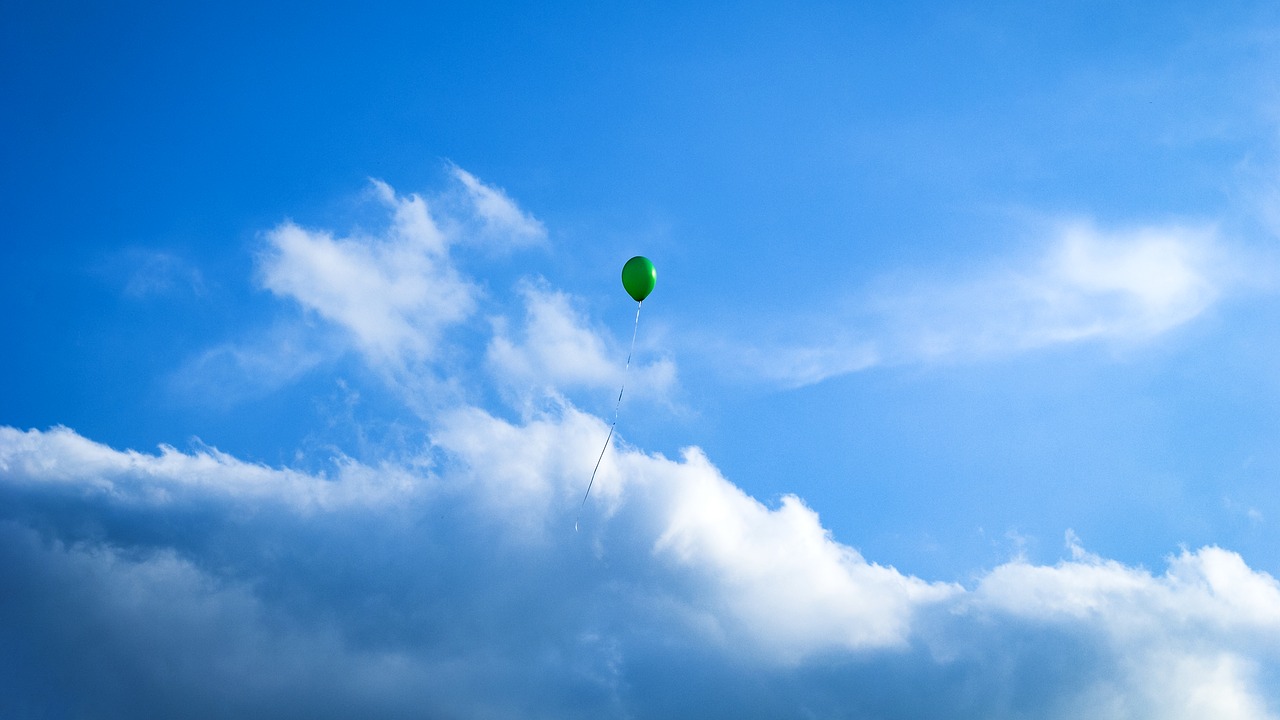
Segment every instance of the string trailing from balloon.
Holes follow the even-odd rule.
[[[614,417],[607,436],[590,478],[588,486],[581,503],[575,523],[575,531],[578,531],[581,514],[588,498],[598,471],[617,424],[621,400],[625,389],[625,381],[633,353],[638,329],[638,324],[642,303],[637,303],[637,309],[633,331],[633,336],[624,369],[623,380],[615,405]]]

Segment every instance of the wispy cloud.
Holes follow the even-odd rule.
[[[1086,221],[1057,224],[1037,257],[989,262],[986,267],[952,278],[899,275],[877,281],[833,339],[756,350],[759,361],[751,363],[761,375],[788,385],[803,385],[876,365],[977,359],[1072,343],[1103,341],[1128,344],[1148,341],[1200,317],[1231,289],[1240,274],[1214,228],[1205,226],[1167,225],[1105,231]]]
[[[190,454],[165,445],[155,454],[116,450],[87,439],[66,428],[24,432],[0,426],[0,470],[5,483],[37,492],[52,487],[70,488],[98,496],[110,504],[161,506],[201,499],[273,501],[305,511],[355,504],[364,506],[385,504],[419,491],[424,485],[422,479],[403,469],[388,465],[372,468],[343,457],[336,458],[334,476],[316,476],[244,462],[210,447]]]
[[[544,283],[525,281],[518,288],[525,310],[524,322],[514,329],[507,318],[495,319],[494,333],[486,352],[486,359],[497,381],[518,393],[560,391],[576,388],[617,388],[625,381],[633,396],[665,397],[675,384],[676,372],[674,363],[667,359],[635,364],[624,379],[626,347],[608,347],[606,336],[589,327],[588,318],[572,305],[572,300],[567,294],[547,288]]]
[[[458,219],[472,225],[469,231],[463,231],[473,238],[492,242],[496,240],[500,247],[507,248],[540,244],[547,239],[547,232],[543,223],[521,209],[502,189],[485,184],[469,172],[455,165],[451,165],[452,175],[463,188],[470,211],[458,214]]]
[[[281,322],[263,330],[244,341],[219,343],[186,360],[167,377],[166,384],[171,394],[186,401],[228,408],[246,400],[261,397],[286,386],[318,368],[341,352],[344,344],[329,333],[317,332],[316,328]]]
[[[918,289],[879,297],[879,307],[895,328],[904,328],[903,352],[923,357],[993,354],[1089,340],[1143,341],[1181,325],[1203,313],[1220,295],[1226,280],[1212,230],[1174,226],[1105,233],[1087,223],[1069,223],[1059,228],[1043,256],[1024,266],[992,271],[978,278],[924,285]]]
[[[786,387],[800,387],[817,383],[828,378],[864,370],[881,364],[884,360],[876,343],[868,338],[858,338],[836,334],[804,345],[779,344],[767,347],[754,346],[735,350],[742,366],[757,376]]]
[[[329,228],[309,228],[288,220],[265,233],[263,246],[257,257],[258,280],[265,289],[303,310],[303,317],[282,317],[263,329],[215,345],[188,359],[172,378],[171,386],[222,404],[231,404],[293,382],[313,369],[352,351],[376,370],[396,379],[413,396],[452,394],[434,368],[446,333],[479,321],[478,312],[485,297],[480,285],[459,264],[454,251],[463,245],[514,250],[544,241],[546,228],[502,193],[459,167],[449,165],[450,186],[433,196],[401,195],[383,181],[373,179],[364,200],[375,204],[374,227],[342,231]],[[583,379],[564,365],[585,366],[575,355],[565,355],[552,365],[534,363],[532,370],[549,372],[551,384]],[[532,345],[509,352],[515,364],[504,369],[519,373],[515,357]],[[543,318],[547,315],[534,307],[531,317]]]
[[[112,282],[119,283],[124,297],[136,300],[184,294],[203,295],[207,290],[207,285],[202,271],[183,257],[171,251],[130,248],[112,254],[96,268],[96,272]]]

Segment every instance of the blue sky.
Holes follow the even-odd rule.
[[[836,4],[278,5],[9,2],[0,25],[0,211],[5,219],[0,277],[0,503],[0,708],[11,717],[388,717],[1273,718],[1280,714],[1280,451],[1278,173],[1280,14],[1266,3]],[[635,253],[655,260],[659,285],[644,307],[614,445],[574,534],[573,519],[612,414],[635,315],[617,274]]]

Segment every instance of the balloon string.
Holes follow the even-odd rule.
[[[625,381],[634,350],[637,333],[642,301],[638,301],[631,343],[624,369],[623,380],[615,406],[614,417],[603,447],[593,470],[589,484],[579,509],[577,518],[575,518],[575,531],[578,531],[582,512],[589,495],[599,468],[617,424],[621,400],[625,389]]]

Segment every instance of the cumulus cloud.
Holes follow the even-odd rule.
[[[915,717],[1271,718],[1276,697],[1266,673],[1280,658],[1280,583],[1215,546],[1180,552],[1160,574],[1091,556],[1072,538],[1072,557],[1051,567],[1015,560],[978,577],[971,588],[925,580],[870,561],[823,529],[816,513],[792,496],[771,509],[740,491],[695,448],[674,460],[623,446],[611,450],[580,534],[572,530],[585,465],[605,427],[599,419],[566,406],[518,424],[469,407],[447,414],[432,434],[432,470],[344,465],[332,477],[246,463],[215,451],[140,453],[107,448],[66,429],[0,432],[0,561],[8,589],[0,605],[7,661],[0,669],[7,707],[98,716],[159,716],[182,705],[195,716],[279,716],[340,717],[362,707],[377,716],[600,717],[833,717],[909,714]]]
[[[1172,225],[1106,231],[1086,222],[1068,222],[1055,228],[1038,258],[991,263],[985,270],[954,278],[895,277],[881,280],[833,340],[761,351],[753,365],[764,376],[790,386],[803,385],[877,365],[980,358],[1084,341],[1144,342],[1202,316],[1229,289],[1237,275],[1214,228]]]
[[[836,543],[798,498],[786,497],[779,508],[770,510],[725,479],[698,449],[688,449],[680,461],[628,451],[609,453],[598,480],[595,501],[606,508],[603,516],[589,514],[584,525],[591,529],[597,519],[616,542],[635,543],[685,574],[708,620],[712,639],[763,647],[777,662],[791,662],[827,648],[883,647],[903,644],[914,607],[947,597],[956,589],[907,577],[895,570],[866,562],[856,550]],[[569,409],[562,420],[542,418],[520,427],[475,409],[453,415],[435,438],[451,456],[463,461],[470,479],[485,490],[478,495],[507,526],[542,535],[562,533],[570,523],[593,450],[606,429],[600,421]],[[608,532],[619,525],[629,529],[624,536]]]
[[[1239,555],[1216,547],[1205,547],[1196,552],[1184,551],[1171,559],[1165,575],[1156,578],[1148,571],[1128,567],[1081,552],[1075,544],[1076,560],[1053,567],[1034,566],[1024,562],[1013,562],[1000,567],[985,578],[976,593],[981,605],[1041,620],[1095,618],[1105,621],[1114,632],[1125,633],[1145,621],[1141,616],[1153,612],[1181,625],[1200,624],[1223,630],[1238,629],[1280,631],[1280,583],[1267,574],[1252,572]]]
[[[911,617],[917,606],[942,601],[958,591],[959,587],[930,583],[866,561],[855,549],[836,543],[819,523],[817,515],[795,496],[784,496],[778,509],[770,510],[721,477],[700,452],[689,450],[684,457],[685,465],[701,472],[686,472],[654,548],[685,566],[698,569],[706,596],[716,598],[722,624],[730,620],[737,631],[764,647],[779,662],[795,662],[812,653],[830,649],[853,649],[904,646],[909,638]]]
[[[458,248],[476,246],[505,251],[539,244],[547,238],[543,223],[519,208],[505,193],[456,166],[449,165],[450,186],[434,195],[400,194],[382,180],[371,180],[371,190],[362,200],[375,206],[371,226],[342,231],[285,221],[264,234],[257,260],[258,280],[263,288],[303,309],[303,318],[281,319],[244,337],[221,342],[188,359],[171,379],[171,387],[226,405],[266,393],[296,380],[351,350],[413,397],[450,396],[457,390],[436,371],[446,335],[474,324],[486,293],[456,258]],[[575,372],[561,369],[559,364],[583,364],[573,356],[564,356],[557,365],[526,368],[553,371],[556,380],[574,384]],[[672,373],[671,367],[658,365],[649,373],[659,385]],[[531,317],[545,317],[538,308],[531,309]]]
[[[1172,557],[1162,576],[1085,553],[1070,536],[1074,559],[1048,568],[1017,561],[996,568],[983,578],[965,602],[966,608],[1005,622],[1017,622],[1079,635],[1094,643],[1111,668],[1109,674],[1083,683],[1068,694],[1071,707],[1095,717],[1234,718],[1271,718],[1258,674],[1259,662],[1276,663],[1275,640],[1280,637],[1280,584],[1270,575],[1250,569],[1238,554],[1211,546]]]

